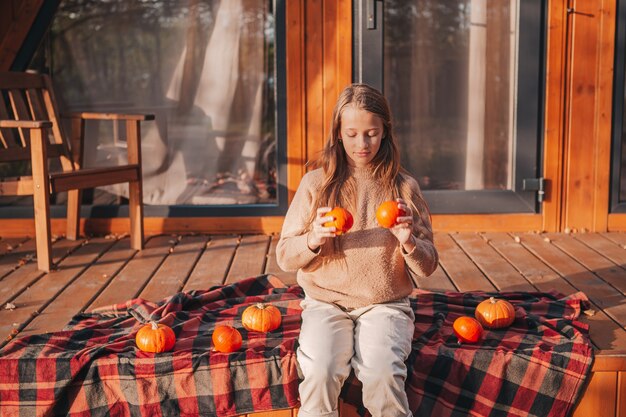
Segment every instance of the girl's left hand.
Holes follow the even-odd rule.
[[[399,242],[404,248],[406,252],[410,252],[414,246],[414,242],[411,238],[413,230],[413,214],[411,208],[406,204],[405,200],[399,198],[395,200],[399,203],[398,206],[406,215],[398,217],[395,225],[388,230],[397,238]]]

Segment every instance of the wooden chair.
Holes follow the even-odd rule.
[[[138,250],[143,249],[143,219],[140,121],[155,119],[153,115],[98,113],[71,113],[71,142],[65,134],[60,119],[50,78],[46,75],[16,72],[0,72],[0,162],[30,161],[32,177],[0,178],[0,195],[33,195],[38,268],[49,272],[52,266],[49,194],[68,190],[67,205],[67,239],[76,239],[79,233],[81,193],[82,189],[127,182],[129,186],[129,207],[131,246]],[[100,168],[82,169],[85,122],[89,119],[126,121],[128,165]],[[61,172],[49,172],[49,161],[53,158],[60,158]]]

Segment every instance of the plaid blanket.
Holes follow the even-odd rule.
[[[295,354],[300,325],[300,301],[304,294],[299,286],[287,287],[277,278],[270,275],[247,279],[230,285],[176,294],[158,303],[138,299],[76,316],[64,331],[26,337],[12,341],[0,351],[0,416],[177,416],[215,415],[229,416],[298,406],[299,375]],[[434,293],[417,291],[411,299],[416,312],[416,327],[406,388],[414,416],[474,415],[479,416],[564,416],[571,412],[591,367],[593,352],[587,338],[587,327],[575,320],[588,301],[582,292],[565,298],[558,294],[542,293],[503,293],[517,308],[516,322],[507,330],[489,331],[480,345],[458,345],[450,325],[459,315],[472,315],[475,306],[491,293]],[[135,347],[134,338],[139,327],[151,319],[170,325],[178,337],[173,351],[159,354],[141,352]],[[283,321],[279,330],[265,334],[245,331],[239,318],[246,307],[260,301],[273,303],[282,311]],[[211,351],[211,333],[216,324],[232,324],[241,331],[245,342],[239,351],[228,354]],[[363,416],[368,413],[361,404],[360,383],[352,375],[343,388],[342,399],[355,406]]]
[[[590,373],[593,360],[593,349],[588,338],[588,326],[575,320],[583,310],[589,308],[589,302],[584,293],[578,292],[566,298],[557,293],[538,293],[516,292],[489,293],[481,292],[441,294],[417,290],[411,300],[417,316],[412,351],[408,359],[408,374],[406,386],[410,407],[415,416],[488,416],[493,417],[534,416],[541,417],[570,415],[583,389],[585,380]],[[475,345],[459,343],[452,329],[453,320],[464,315],[473,316],[475,308],[479,303],[490,296],[505,298],[516,307],[516,320],[508,329],[486,330],[482,342]],[[360,402],[360,385],[353,375],[342,391],[342,396],[357,407],[361,415],[368,414]]]

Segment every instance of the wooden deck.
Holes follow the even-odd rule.
[[[277,236],[255,235],[161,235],[148,238],[145,250],[138,252],[131,249],[128,236],[95,237],[74,241],[57,238],[52,248],[54,262],[58,264],[57,270],[47,274],[38,271],[35,260],[35,242],[33,238],[0,238],[0,347],[11,337],[60,330],[76,313],[138,297],[156,301],[181,290],[202,289],[265,273],[275,274],[288,284],[295,283],[295,274],[284,273],[277,267],[274,254]],[[416,279],[418,288],[436,291],[506,290],[539,291],[555,290],[567,294],[582,290],[590,298],[595,314],[581,318],[590,325],[591,338],[597,352],[593,376],[582,401],[577,408],[575,416],[626,416],[626,233],[536,234],[478,233],[436,234],[435,242],[440,254],[440,267],[431,277]],[[291,416],[293,411],[284,410],[270,415]]]

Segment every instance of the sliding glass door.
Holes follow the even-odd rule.
[[[544,3],[539,0],[356,0],[354,4],[354,81],[372,84],[383,90],[390,102],[405,167],[417,178],[434,213],[530,213],[539,211],[543,184],[540,171],[543,91],[544,19]]]

